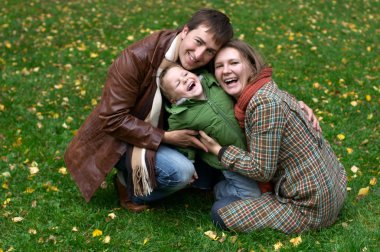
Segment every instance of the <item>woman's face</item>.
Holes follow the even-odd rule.
[[[247,61],[244,57],[241,57],[241,55],[237,49],[229,47],[225,47],[220,50],[217,54],[215,58],[215,74],[216,78],[226,93],[238,99],[244,89],[248,83],[249,78],[251,74],[251,70]]]

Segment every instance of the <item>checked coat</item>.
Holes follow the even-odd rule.
[[[274,82],[270,81],[261,88],[250,100],[245,115],[245,130],[248,146],[248,152],[234,146],[229,146],[221,157],[222,164],[227,168],[256,180],[264,182],[270,181],[274,184],[275,190],[274,194],[268,193],[264,194],[259,198],[255,198],[236,201],[222,208],[218,212],[228,229],[245,232],[266,228],[276,229],[288,233],[297,233],[307,230],[328,226],[335,222],[346,196],[346,174],[344,168],[333,152],[328,142],[322,137],[321,133],[316,131],[309,122],[298,104],[297,100],[286,92],[279,90]]]

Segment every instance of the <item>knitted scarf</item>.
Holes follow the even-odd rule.
[[[258,75],[254,80],[254,81],[246,86],[242,92],[234,108],[235,116],[237,119],[241,128],[244,128],[245,112],[249,102],[255,93],[263,86],[271,80],[272,73],[272,69],[270,68],[264,68]]]
[[[245,125],[244,120],[245,122],[245,114],[248,104],[257,91],[261,88],[267,83],[271,80],[272,72],[272,68],[264,68],[258,75],[253,82],[246,86],[243,91],[234,107],[235,116],[238,120],[240,127],[244,129]],[[269,182],[257,182],[260,189],[262,193],[273,192],[273,185]]]

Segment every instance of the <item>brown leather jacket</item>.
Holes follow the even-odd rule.
[[[73,178],[87,202],[88,202],[105,178],[126,150],[126,143],[136,146],[156,151],[162,140],[164,132],[162,128],[162,115],[157,129],[148,123],[143,121],[152,104],[154,94],[157,87],[155,78],[156,72],[173,40],[179,31],[175,30],[167,30],[155,33],[131,45],[123,51],[110,67],[100,103],[92,112],[78,131],[66,150],[64,157],[65,162]]]

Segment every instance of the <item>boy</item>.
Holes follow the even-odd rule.
[[[165,106],[170,115],[168,119],[169,130],[187,129],[202,130],[217,140],[223,145],[234,145],[246,149],[244,133],[239,126],[234,115],[233,108],[234,104],[230,97],[222,90],[213,75],[204,71],[198,76],[193,73],[188,71],[177,64],[171,64],[160,75],[161,89],[163,94],[171,104],[171,106]],[[242,199],[254,197],[260,197],[261,193],[256,181],[236,173],[224,170],[223,174],[226,180],[215,187],[214,192],[216,200],[230,196],[236,196]],[[211,153],[205,152],[199,152],[201,159],[213,168],[222,168],[216,156]],[[195,149],[180,149],[180,151],[186,154],[189,159],[194,160],[195,156]]]

